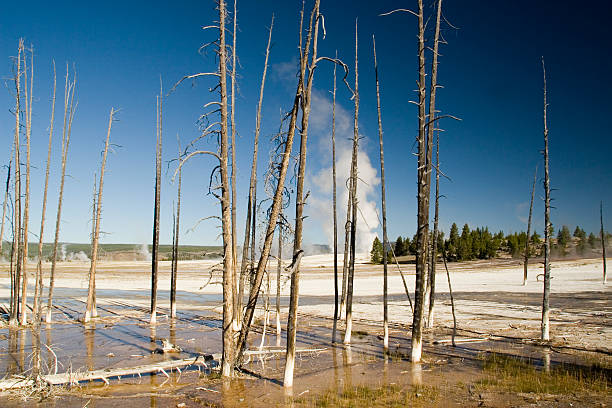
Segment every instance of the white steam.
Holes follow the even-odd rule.
[[[89,257],[86,255],[84,251],[74,252],[67,252],[67,244],[63,243],[60,248],[60,260],[63,261],[89,261]]]
[[[145,260],[150,261],[152,260],[152,255],[149,251],[148,245],[146,244],[142,244],[140,247],[139,252],[138,252]]]
[[[331,156],[331,121],[332,103],[330,98],[313,90],[310,122],[311,130],[317,134],[319,141],[317,147],[310,151],[311,158],[316,159],[316,148],[329,153],[317,155],[323,159],[325,164],[309,178],[309,184],[307,188],[311,190],[311,196],[307,207],[308,215],[320,223],[327,239],[327,244],[333,249],[333,210],[332,193],[333,189]],[[358,180],[357,192],[358,202],[356,248],[357,252],[369,252],[379,224],[376,206],[377,192],[376,187],[381,182],[365,150],[364,135],[360,133],[358,160]],[[336,108],[336,165],[337,197],[338,242],[341,250],[343,245],[348,197],[348,182],[352,157],[353,115],[337,103]]]

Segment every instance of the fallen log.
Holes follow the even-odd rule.
[[[195,365],[199,365],[211,369],[215,368],[212,362],[219,362],[221,358],[221,353],[217,353],[210,355],[199,355],[192,357],[183,359],[162,361],[155,363],[125,368],[107,369],[97,370],[82,372],[69,372],[57,374],[52,374],[39,376],[41,381],[50,385],[78,384],[79,382],[101,380],[109,385],[109,379],[121,377],[154,373],[160,373],[168,377],[166,370],[170,370],[175,369],[179,371],[183,368]],[[20,376],[14,376],[16,377],[0,380],[0,391],[34,386],[36,383],[33,379]],[[244,354],[249,356],[284,353],[286,350],[278,348],[269,350],[247,350]],[[299,353],[325,351],[325,348],[317,349],[299,349],[295,351]]]
[[[458,343],[483,342],[489,340],[488,336],[485,338],[455,338],[454,343]],[[437,340],[432,343],[436,345],[441,344],[450,344],[454,341],[451,339],[444,339],[442,340]]]

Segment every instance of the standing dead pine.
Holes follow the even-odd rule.
[[[92,318],[97,316],[95,301],[95,278],[99,240],[101,217],[103,186],[106,162],[109,145],[112,124],[116,111],[112,107],[109,116],[108,127],[104,151],[101,165],[99,185],[97,191],[97,199],[95,204],[96,214],[94,222],[95,222],[95,227],[90,265],[89,280],[89,286],[86,310],[84,320],[85,323],[89,322]]]
[[[64,114],[62,136],[62,160],[61,169],[60,186],[56,219],[55,234],[52,254],[51,265],[50,280],[48,294],[47,309],[45,319],[46,323],[50,323],[52,319],[52,306],[55,277],[55,272],[57,260],[57,254],[59,238],[62,207],[66,166],[68,149],[70,141],[72,124],[76,107],[74,103],[74,98],[76,83],[76,74],[73,74],[72,82],[69,79],[69,71],[67,64],[66,71],[64,103]]]
[[[51,155],[53,131],[54,127],[55,104],[56,96],[56,72],[55,63],[53,60],[53,86],[52,107],[50,124],[48,148],[45,176],[45,182],[43,196],[42,210],[38,248],[38,257],[36,275],[35,291],[33,305],[33,320],[35,324],[39,323],[41,316],[41,298],[43,287],[42,256],[44,230],[46,213],[47,197]]]
[[[527,281],[528,273],[529,246],[531,229],[532,214],[534,197],[535,193],[535,189],[537,177],[537,165],[534,174],[534,178],[532,188],[529,214],[528,218],[527,233],[525,250],[524,261],[524,267],[523,286],[525,286]]]
[[[383,326],[384,335],[383,340],[383,350],[388,353],[389,326],[388,325],[388,276],[387,253],[387,249],[389,245],[387,234],[386,203],[385,182],[384,162],[383,143],[383,136],[381,112],[380,93],[378,74],[378,68],[376,52],[375,38],[373,34],[373,47],[374,63],[376,87],[378,122],[378,127],[380,151],[381,179],[381,196],[382,216],[383,238]]]
[[[150,324],[156,324],[157,298],[158,274],[159,250],[159,232],[160,210],[161,179],[162,143],[162,112],[163,94],[160,79],[160,93],[157,99],[156,153],[156,172],[155,183],[154,206],[153,232],[152,249],[151,297]]]
[[[551,232],[550,211],[550,188],[549,167],[548,144],[547,109],[546,73],[544,59],[542,57],[543,83],[543,96],[544,100],[543,107],[544,137],[544,153],[545,176],[544,182],[545,196],[545,227],[544,266],[544,275],[543,298],[542,309],[541,332],[541,339],[547,341],[550,339],[549,317],[550,311],[549,301],[550,293],[550,236]]]

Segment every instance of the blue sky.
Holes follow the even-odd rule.
[[[534,167],[538,165],[542,176],[542,81],[540,57],[545,56],[548,71],[551,178],[554,200],[553,225],[580,225],[588,231],[598,230],[599,200],[604,200],[605,219],[612,202],[609,126],[612,60],[609,43],[608,4],[599,0],[577,7],[568,2],[546,1],[480,2],[482,1],[444,2],[444,15],[457,29],[445,26],[439,78],[444,87],[437,93],[440,110],[462,118],[462,122],[444,122],[441,143],[442,169],[452,179],[442,181],[441,226],[446,231],[453,221],[508,232],[524,229]],[[62,85],[65,63],[77,66],[77,106],[69,155],[61,239],[70,242],[88,241],[93,174],[98,169],[110,107],[121,109],[110,139],[119,146],[109,158],[104,188],[103,241],[145,243],[151,240],[155,129],[155,100],[161,75],[166,91],[185,74],[215,70],[214,54],[199,55],[197,49],[215,34],[200,29],[216,19],[214,2],[35,2],[26,9],[18,3],[5,4],[0,19],[0,74],[6,85],[0,93],[0,163],[7,164],[14,127],[10,56],[15,56],[19,36],[35,48],[35,99],[33,117],[31,230],[38,231],[50,111],[52,58],[58,66],[58,83]],[[416,217],[416,162],[413,154],[417,109],[407,101],[415,98],[416,64],[416,20],[406,13],[379,18],[380,13],[399,7],[416,7],[416,2],[321,1],[321,11],[325,14],[326,38],[320,40],[319,55],[338,56],[353,67],[355,18],[359,17],[360,128],[363,138],[363,177],[364,236],[377,232],[375,215],[379,200],[379,167],[375,93],[371,47],[371,35],[376,34],[382,97],[390,238],[414,234]],[[238,231],[243,227],[256,107],[270,17],[275,14],[273,45],[264,99],[262,139],[267,140],[278,128],[279,111],[289,109],[294,89],[300,1],[238,1],[239,94],[237,99]],[[311,243],[328,243],[331,214],[327,170],[330,166],[329,111],[332,66],[323,62],[317,70],[311,133],[309,138],[308,187],[312,192],[305,240]],[[192,233],[187,231],[198,219],[220,213],[214,198],[206,194],[212,160],[201,157],[185,165],[181,241],[196,244],[218,244],[219,229],[214,221],[204,221]],[[196,120],[205,104],[217,96],[209,93],[210,79],[185,83],[164,101],[164,162],[175,157],[177,133],[184,145],[198,134]],[[170,241],[175,186],[170,182],[172,170],[165,172],[162,190],[162,244]],[[338,134],[340,156],[352,131],[352,103],[345,89],[338,89],[339,121],[348,121]],[[57,118],[47,219],[54,220],[57,203],[60,123]],[[535,228],[542,233],[543,203],[538,199],[535,208]],[[268,144],[264,141],[260,155],[259,182],[266,167]],[[47,224],[46,242],[52,239],[52,223]],[[537,198],[544,194],[538,182]],[[424,2],[431,13],[431,1]],[[7,170],[0,170],[3,181]]]

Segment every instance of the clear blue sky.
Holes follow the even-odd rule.
[[[608,2],[588,2],[579,7],[570,2],[542,1],[483,2],[446,0],[443,14],[458,30],[445,26],[440,71],[439,109],[462,118],[462,123],[445,122],[441,145],[442,170],[453,179],[442,183],[441,225],[445,231],[453,221],[509,232],[524,229],[534,168],[538,164],[542,176],[542,81],[540,57],[545,56],[548,74],[551,177],[555,209],[551,215],[554,226],[579,224],[588,231],[598,230],[599,200],[604,200],[604,217],[609,218],[612,206],[609,119],[612,115],[609,75],[612,70]],[[217,18],[213,0],[193,2],[134,1],[80,2],[59,1],[4,4],[0,22],[0,74],[7,86],[0,93],[0,163],[8,163],[14,125],[10,57],[15,55],[19,36],[35,48],[35,92],[32,157],[32,231],[38,232],[50,110],[52,58],[58,66],[58,84],[62,84],[66,61],[77,66],[77,108],[70,147],[61,241],[84,242],[88,241],[92,180],[98,167],[110,107],[120,108],[119,121],[113,125],[111,141],[121,146],[109,158],[104,188],[103,241],[143,243],[151,241],[155,129],[155,100],[161,74],[166,90],[185,74],[215,70],[214,54],[199,55],[197,49],[215,34],[200,29]],[[379,185],[375,185],[379,167],[375,95],[370,36],[376,33],[382,94],[390,237],[414,234],[416,217],[416,164],[413,145],[416,129],[416,107],[407,101],[415,98],[416,62],[416,20],[406,13],[379,18],[380,13],[399,7],[416,7],[416,2],[380,1],[321,1],[328,36],[320,41],[319,55],[338,55],[352,67],[354,59],[354,20],[358,16],[361,102],[360,129],[365,138],[362,146],[371,166],[364,204],[379,205]],[[238,145],[238,231],[243,228],[257,98],[270,16],[276,14],[268,80],[264,100],[262,139],[267,139],[277,129],[280,109],[289,110],[295,85],[295,69],[300,1],[238,1],[239,94],[237,101]],[[306,238],[309,243],[326,243],[331,216],[325,171],[330,165],[328,92],[331,87],[332,65],[321,63],[315,78],[315,103],[309,149],[308,175],[312,195]],[[214,198],[206,194],[212,160],[201,157],[185,166],[181,240],[185,243],[218,244],[219,229],[213,221],[204,221],[194,232],[186,232],[200,218],[220,213]],[[207,79],[186,83],[164,101],[164,162],[175,156],[177,133],[184,144],[197,135],[196,120],[204,104],[217,97],[207,92],[212,83]],[[165,170],[162,191],[162,244],[171,240],[172,205],[176,192]],[[57,203],[61,122],[57,119],[47,219],[54,220]],[[338,91],[340,120],[350,121],[353,107],[345,89]],[[535,228],[542,233],[544,204],[538,199],[535,208]],[[263,142],[259,171],[261,176],[267,163],[267,144]],[[341,140],[351,134],[350,122],[338,136]],[[47,223],[46,241],[52,240],[53,226]],[[537,198],[544,194],[538,183]],[[58,97],[57,112],[63,111]],[[340,140],[341,150],[348,142]],[[3,181],[7,170],[0,170]]]

